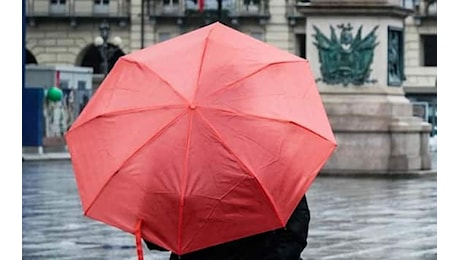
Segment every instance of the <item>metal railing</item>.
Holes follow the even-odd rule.
[[[376,0],[370,3],[362,0],[357,0],[346,3],[349,5],[361,5],[365,4],[370,6],[375,5],[381,5],[398,6],[407,9],[413,10],[413,14],[415,17],[422,18],[426,17],[428,18],[432,18],[437,16],[437,0]],[[322,5],[337,5],[344,4],[339,0],[287,0],[286,4],[287,10],[287,15],[290,17],[294,17],[303,16],[298,13],[297,8],[300,7]]]
[[[148,12],[150,16],[182,16],[188,13],[199,12],[197,1],[189,0],[151,0],[148,4]],[[256,16],[268,14],[268,0],[222,0],[222,10],[232,16],[242,16],[240,15],[249,16],[253,15]],[[203,12],[212,11],[218,11],[218,0],[205,0]]]
[[[89,17],[95,16],[114,17],[125,17],[129,16],[129,0],[99,0],[101,1],[88,0],[26,0],[26,16],[31,17]]]

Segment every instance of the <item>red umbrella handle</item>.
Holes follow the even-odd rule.
[[[141,225],[142,221],[140,218],[136,225],[135,233],[136,241],[136,246],[138,258],[138,260],[143,260],[143,252],[141,240]]]

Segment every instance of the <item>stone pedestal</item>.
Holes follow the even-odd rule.
[[[403,45],[404,19],[410,11],[396,5],[399,1],[384,0],[374,1],[357,0],[330,1],[312,0],[310,5],[298,6],[298,11],[306,15],[306,43],[307,57],[317,78],[317,83],[338,144],[337,149],[323,169],[321,173],[342,174],[376,174],[409,173],[431,169],[431,159],[428,144],[431,125],[412,115],[412,106],[404,94],[402,87],[404,76],[404,49]]]
[[[327,87],[323,86],[321,93],[325,107],[338,143],[337,149],[323,169],[322,173],[345,174],[379,174],[412,172],[431,169],[431,159],[428,147],[429,136],[431,125],[412,115],[412,107],[400,88],[361,88],[353,87],[345,88]]]

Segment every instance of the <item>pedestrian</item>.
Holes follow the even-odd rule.
[[[310,214],[307,202],[306,196],[303,196],[287,222],[286,227],[236,240],[214,246],[186,254],[179,256],[173,253],[170,256],[170,260],[263,260],[302,260],[301,254],[307,245],[307,241],[310,218]],[[144,239],[147,246],[150,250],[155,250],[166,251],[166,250]]]

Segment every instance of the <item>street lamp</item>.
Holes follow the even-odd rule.
[[[122,42],[122,40],[119,36],[114,37],[110,45],[108,41],[110,30],[110,26],[105,20],[99,25],[100,36],[97,36],[94,41],[94,44],[98,49],[102,59],[102,72],[105,78],[109,71],[109,61],[113,56],[118,49]]]

